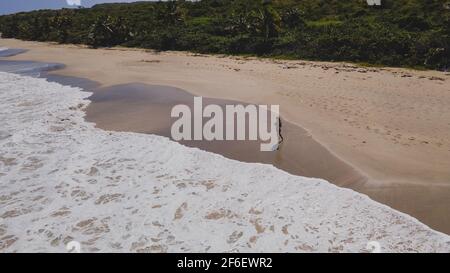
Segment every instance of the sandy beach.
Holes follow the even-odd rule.
[[[320,178],[331,182],[337,185],[352,187],[365,182],[367,178],[357,170],[343,161],[314,139],[307,131],[295,124],[282,120],[282,131],[283,141],[277,151],[265,152],[259,150],[263,141],[236,140],[232,141],[182,140],[177,142],[189,147],[194,147],[225,156],[225,157],[243,162],[268,164],[298,176]],[[176,118],[171,118],[171,112],[174,106],[181,104],[186,105],[193,109],[194,96],[186,91],[173,87],[134,83],[108,87],[91,89],[94,94],[88,98],[91,102],[86,109],[86,120],[95,123],[97,127],[108,131],[131,132],[160,135],[172,139],[171,127]],[[202,102],[204,107],[211,104],[219,105],[224,112],[227,105],[246,104],[242,102],[223,99],[214,99],[203,97]],[[204,126],[208,119],[203,119]],[[245,124],[249,124],[248,117]],[[234,127],[237,130],[236,123]]]
[[[86,121],[83,109],[90,104],[89,93],[78,88],[47,81],[46,79],[0,72],[0,118],[2,125],[0,132],[0,252],[76,252],[163,253],[168,252],[297,253],[390,252],[448,253],[450,249],[450,236],[433,230],[411,217],[377,202],[352,190],[336,186],[324,180],[293,175],[267,164],[246,163],[194,148],[190,148],[155,134],[105,131]]]
[[[228,99],[258,104],[279,104],[283,118],[306,129],[314,139],[326,147],[335,155],[368,177],[367,183],[355,185],[351,188],[366,194],[373,199],[417,218],[434,229],[450,234],[450,73],[434,71],[418,71],[395,68],[366,68],[349,64],[299,61],[285,61],[239,57],[211,56],[179,52],[155,52],[137,49],[89,49],[82,46],[53,44],[1,39],[0,45],[4,47],[29,49],[24,53],[7,59],[63,63],[67,67],[53,73],[86,78],[99,82],[104,87],[127,83],[138,83],[173,86],[197,95],[220,99]]]

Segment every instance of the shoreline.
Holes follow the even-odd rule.
[[[367,68],[339,63],[284,61],[236,57],[220,57],[178,52],[168,52],[156,53],[138,49],[93,49],[72,45],[62,45],[1,39],[2,46],[25,48],[28,52],[7,59],[61,62],[66,64],[66,68],[50,73],[92,79],[106,86],[132,82],[139,82],[172,86],[184,89],[192,94],[259,104],[281,104],[281,115],[288,121],[306,129],[321,144],[339,158],[368,176],[371,180],[356,191],[368,194],[373,199],[413,216],[435,229],[450,233],[449,206],[446,202],[450,192],[450,144],[445,131],[450,124],[440,124],[440,130],[434,135],[429,122],[416,123],[408,118],[415,99],[421,100],[420,89],[424,88],[422,97],[432,97],[417,108],[425,108],[425,119],[442,121],[450,115],[442,106],[450,99],[448,95],[449,79],[446,73],[435,71],[413,71],[396,68]],[[405,123],[407,128],[384,128],[391,123],[389,119],[393,119],[398,127]],[[366,107],[372,107],[375,111],[364,111],[364,95],[368,95]],[[389,101],[378,101],[385,95],[394,100],[391,106]],[[412,200],[423,205],[417,210],[417,205],[411,204]],[[402,98],[412,98],[402,105]],[[397,88],[401,94],[391,95]],[[375,90],[381,86],[389,91]],[[436,215],[430,215],[430,210],[437,211]],[[436,111],[443,113],[438,118]],[[398,121],[393,118],[402,117]],[[404,137],[406,133],[413,135]],[[388,113],[383,115],[383,109]]]
[[[0,72],[0,94],[7,133],[0,141],[0,145],[12,164],[0,165],[4,180],[15,183],[4,183],[2,189],[4,196],[14,198],[14,203],[8,198],[0,199],[0,214],[4,221],[1,229],[0,250],[11,252],[66,252],[67,243],[74,240],[80,243],[83,252],[280,252],[369,252],[368,241],[378,241],[383,252],[449,252],[450,236],[431,229],[414,218],[392,209],[352,190],[340,188],[323,180],[294,176],[269,165],[245,163],[227,159],[220,155],[186,147],[160,136],[121,132],[108,132],[95,128],[93,123],[86,122],[83,107],[89,104],[88,92],[39,79]],[[124,183],[120,176],[129,178],[129,183]]]
[[[282,117],[283,123],[283,132],[284,140],[279,150],[269,153],[260,151],[261,141],[175,141],[183,145],[222,155],[228,158],[243,162],[268,164],[294,175],[324,179],[336,185],[351,187],[362,184],[368,179],[355,169],[334,155],[306,132],[303,128],[286,121]],[[192,110],[194,95],[184,90],[167,86],[158,86],[135,83],[100,88],[92,90],[93,95],[88,98],[91,102],[86,109],[86,120],[96,124],[96,127],[107,131],[130,132],[159,135],[171,138],[171,125],[174,120],[170,116],[171,108],[179,104],[188,105]],[[241,102],[222,99],[213,99],[203,96],[203,106],[205,107],[210,104],[218,105],[224,110],[226,104],[237,105],[247,105]]]

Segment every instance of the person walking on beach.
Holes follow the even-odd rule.
[[[282,121],[280,117],[278,117],[278,123],[277,121],[278,129],[278,133],[279,139],[277,147],[276,151],[277,150],[279,150],[282,143],[283,143],[284,139],[282,135]]]

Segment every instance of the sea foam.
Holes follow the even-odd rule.
[[[294,176],[268,165],[238,162],[194,148],[189,148],[159,136],[120,132],[109,132],[98,129],[84,120],[83,108],[88,105],[88,92],[35,78],[0,72],[0,252],[65,252],[67,243],[74,241],[81,242],[81,252],[312,252],[365,252],[368,242],[377,241],[384,252],[450,252],[450,238],[425,226],[413,218],[371,200],[366,196],[347,189],[337,187],[324,180]]]

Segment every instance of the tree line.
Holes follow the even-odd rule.
[[[448,70],[450,65],[450,5],[444,0],[383,0],[381,7],[368,6],[365,0],[216,0],[145,2],[97,5],[91,8],[52,10],[43,10],[0,16],[0,31],[3,38],[14,38],[39,41],[52,41],[63,43],[85,44],[95,47],[107,47],[114,46],[139,47],[160,50],[186,50],[202,53],[239,54],[298,59],[359,62],[379,65],[417,67],[442,70]]]

